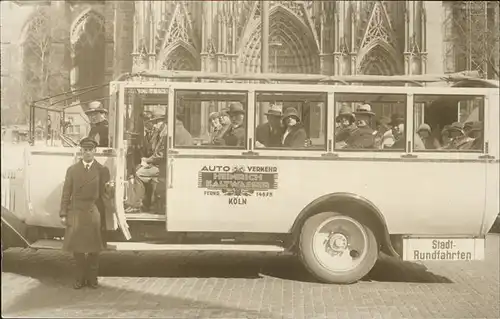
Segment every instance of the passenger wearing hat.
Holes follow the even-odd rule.
[[[377,129],[374,133],[375,139],[375,147],[379,149],[389,148],[393,145],[394,141],[390,125],[391,119],[388,117],[384,116],[376,121],[376,125]]]
[[[245,115],[245,111],[240,103],[234,102],[230,105],[228,112],[227,112],[230,118],[231,123],[223,133],[218,136],[214,139],[214,144],[224,146],[231,146],[244,147],[246,140],[246,130],[244,124]]]
[[[256,143],[257,147],[281,147],[281,138],[283,134],[282,117],[282,107],[276,104],[272,104],[270,108],[265,114],[268,122],[258,125],[256,128]]]
[[[290,107],[285,110],[282,120],[285,130],[282,137],[282,146],[292,148],[302,148],[306,146],[307,138],[307,134],[302,124],[297,109]]]
[[[432,131],[430,126],[428,124],[424,123],[419,126],[419,127],[416,132],[422,141],[425,147],[425,149],[439,149],[440,145],[437,139],[432,135]]]
[[[445,125],[441,131],[441,143],[442,147],[440,148],[445,149],[449,145],[451,141],[451,137],[449,131],[449,127],[450,129],[451,125]]]
[[[464,124],[464,132],[471,140],[461,145],[460,149],[469,150],[482,150],[484,145],[484,141],[482,132],[483,128],[482,126],[482,122],[475,121],[473,122],[468,122]]]
[[[98,144],[95,140],[87,137],[80,141],[82,156],[81,160],[68,168],[63,186],[60,211],[61,223],[66,226],[63,245],[64,250],[73,253],[76,263],[76,277],[74,288],[79,289],[86,285],[97,289],[98,281],[99,254],[104,245],[102,238],[101,229],[105,229],[105,211],[112,206],[110,202],[111,198],[107,190],[110,179],[110,173],[108,168],[102,165],[93,158]]]
[[[356,117],[352,112],[350,107],[346,106],[342,106],[340,109],[338,114],[335,120],[337,124],[336,128],[337,127],[335,135],[335,141],[336,145],[335,148],[342,148],[346,146],[345,141],[350,137],[351,133],[357,129],[356,122]]]
[[[447,130],[451,140],[448,145],[443,148],[445,149],[456,150],[461,149],[470,142],[474,140],[474,139],[467,136],[465,134],[463,130],[463,126],[462,123],[458,122],[454,122]]]
[[[474,121],[469,130],[469,137],[474,139],[468,149],[475,150],[483,150],[484,145],[483,130],[483,123],[478,121]]]
[[[147,157],[151,155],[152,155],[152,143],[153,139],[154,127],[153,122],[149,121],[153,118],[153,113],[149,111],[144,111],[141,117],[143,121],[144,125],[144,132],[142,140],[142,147],[141,152],[143,157]]]
[[[92,101],[94,102],[89,103],[89,109],[84,112],[89,118],[91,122],[91,129],[88,136],[96,141],[97,141],[99,147],[109,147],[109,124],[106,116],[108,112],[103,106],[101,102],[97,101]]]
[[[391,126],[391,130],[393,138],[394,138],[394,142],[391,148],[396,149],[400,149],[404,150],[406,149],[405,126],[405,119],[403,115],[395,113],[397,114],[391,114],[391,122],[388,124]]]
[[[370,149],[375,147],[375,140],[374,131],[371,127],[371,122],[375,114],[371,110],[371,106],[368,104],[363,104],[362,106],[358,107],[354,113],[356,118],[356,122],[357,128],[351,132],[350,136],[346,141],[347,145],[346,148],[351,149]]]
[[[211,144],[213,144],[215,139],[219,134],[223,126],[221,123],[221,113],[219,112],[211,112],[209,115],[209,140]]]
[[[356,123],[358,128],[366,128],[366,130],[370,129],[373,133],[373,129],[371,127],[372,121],[375,117],[375,113],[371,111],[371,107],[370,105],[365,103],[357,108],[354,114],[356,117]]]

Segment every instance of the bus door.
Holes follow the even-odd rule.
[[[114,161],[110,162],[101,162],[109,168],[111,175],[111,180],[114,185],[114,194],[113,207],[108,207],[109,211],[113,212],[113,215],[106,214],[107,219],[106,222],[108,226],[109,219],[112,219],[113,225],[113,230],[119,227],[126,240],[130,240],[131,236],[128,225],[126,220],[124,204],[125,192],[125,177],[127,164],[126,161],[126,143],[123,138],[124,134],[124,123],[123,119],[126,112],[124,106],[127,102],[124,88],[113,83],[110,86],[109,114],[113,117],[108,120],[109,124],[109,139],[114,157]]]
[[[239,193],[240,189],[232,185],[228,179],[244,166],[246,161],[242,156],[246,151],[246,125],[249,114],[247,91],[205,89],[171,89],[169,94],[168,123],[168,149],[166,159],[166,227],[168,231],[240,231],[251,222],[251,216],[243,214],[248,207],[243,206],[248,197]],[[224,140],[224,134],[231,131],[231,123],[227,112],[231,110],[240,112],[243,135],[239,139],[235,133],[230,139]]]

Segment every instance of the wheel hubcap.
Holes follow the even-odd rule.
[[[316,258],[321,265],[332,272],[347,272],[353,270],[360,264],[367,252],[368,238],[365,228],[358,221],[346,216],[335,216],[326,220],[318,226],[313,237],[313,251]]]

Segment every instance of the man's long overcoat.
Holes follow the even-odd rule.
[[[82,253],[97,252],[103,249],[103,243],[101,233],[101,213],[104,214],[104,210],[109,207],[110,200],[105,193],[105,185],[110,179],[110,173],[108,168],[94,160],[92,165],[89,170],[85,169],[82,160],[68,168],[63,188],[60,215],[66,217],[67,222],[64,240],[63,249],[67,251]]]

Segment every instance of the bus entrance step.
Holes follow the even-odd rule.
[[[247,252],[283,252],[286,250],[283,247],[275,245],[264,245],[234,244],[160,244],[140,242],[108,242],[106,250],[117,251],[196,251],[224,251]],[[45,239],[36,241],[29,247],[33,249],[44,249],[61,250],[63,245],[63,240]]]
[[[37,249],[47,249],[62,250],[63,245],[63,241],[62,240],[48,239],[42,239],[37,241],[30,245],[30,248]]]
[[[285,248],[275,245],[269,245],[227,244],[155,244],[149,243],[127,242],[108,242],[108,250],[127,251],[153,251],[151,250],[160,251],[230,251],[253,252],[284,252]]]

